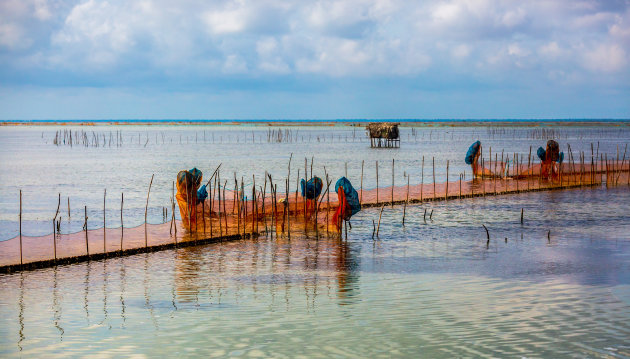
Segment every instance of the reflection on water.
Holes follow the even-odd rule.
[[[342,357],[435,357],[490,356],[497,357],[630,356],[630,242],[628,238],[630,191],[624,188],[537,193],[409,206],[404,228],[401,223],[402,209],[388,208],[384,211],[379,240],[372,240],[370,222],[379,215],[380,209],[369,209],[357,215],[347,240],[338,238],[256,239],[178,249],[0,276],[0,355],[40,357],[98,355],[197,356]],[[488,250],[482,224],[489,228],[492,239]],[[432,220],[423,221],[424,208],[434,212]],[[520,208],[525,209],[525,224],[520,223]]]

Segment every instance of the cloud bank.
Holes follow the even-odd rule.
[[[30,104],[37,95],[62,100],[72,96],[106,105],[95,89],[115,103],[125,97],[164,99],[169,92],[180,98],[198,98],[190,104],[195,110],[179,111],[174,103],[163,117],[191,114],[203,117],[242,117],[241,103],[256,103],[255,98],[269,97],[304,110],[278,112],[266,107],[247,116],[307,117],[311,110],[315,117],[370,117],[424,117],[479,117],[494,113],[477,109],[470,101],[484,101],[487,106],[505,103],[493,116],[580,115],[585,101],[592,104],[585,115],[614,115],[630,117],[630,109],[623,99],[630,100],[630,0],[594,1],[549,0],[519,1],[461,0],[442,1],[356,0],[291,1],[265,0],[205,1],[127,0],[93,1],[1,0],[0,5],[0,79],[5,108],[2,117],[29,117],[29,111],[19,111],[13,103]],[[52,111],[48,105],[30,116],[73,116],[89,112]],[[223,96],[220,101],[234,104],[234,110],[224,103],[218,112],[203,108],[204,98],[213,103],[213,96]],[[452,107],[453,100],[460,102],[460,112],[426,111],[425,106]],[[327,114],[312,111],[328,100],[333,106]],[[543,103],[553,89],[559,108]],[[339,99],[346,91],[345,101],[357,111],[344,108]],[[143,111],[128,105],[128,117]],[[126,117],[124,109],[111,115]],[[378,98],[383,106],[371,108]],[[146,110],[148,116],[160,115]],[[99,117],[97,111],[88,116]]]

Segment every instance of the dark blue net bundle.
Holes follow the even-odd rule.
[[[537,151],[537,155],[541,161],[544,161],[546,157],[546,152],[544,148],[540,147],[539,147]]]
[[[475,141],[469,148],[466,155],[465,160],[466,164],[471,165],[473,162],[475,157],[479,151],[481,145],[480,141]]]
[[[302,197],[306,197],[308,199],[314,199],[318,197],[321,193],[323,186],[322,180],[318,177],[312,177],[308,182],[304,179],[301,179],[300,186],[301,184],[301,193]]]
[[[195,167],[190,170],[189,171],[192,176],[193,180],[193,184],[195,185],[195,188],[199,186],[201,184],[202,176],[203,178],[202,171],[201,171]]]
[[[560,152],[558,159],[557,163],[558,162],[560,164],[564,163],[563,162],[564,157],[564,153],[562,152]]]
[[[351,216],[357,213],[361,210],[361,205],[359,199],[358,193],[353,187],[349,180],[345,177],[341,177],[335,184],[335,192],[338,193],[340,187],[342,187],[344,192],[346,201],[350,208],[351,212]]]
[[[208,197],[208,193],[206,187],[206,185],[202,185],[197,192],[197,203],[200,203],[204,201]]]

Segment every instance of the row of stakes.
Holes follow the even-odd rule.
[[[214,191],[215,195],[210,197],[212,208],[214,199],[218,198],[219,212],[220,237],[223,236],[222,215],[225,220],[225,231],[227,236],[227,214],[225,210],[225,191],[227,187],[227,180],[222,186],[219,172],[220,164],[214,172],[207,184],[208,186],[214,178]],[[238,181],[235,175],[235,182],[234,201],[238,203],[236,207],[238,211],[238,231],[241,236],[241,218],[243,218],[243,237],[246,233],[245,217],[247,218],[247,204],[239,202],[244,190],[244,183],[241,178],[240,191]],[[613,184],[617,184],[625,162],[626,154],[625,150],[621,165],[616,167],[608,161],[607,154],[601,154],[600,158],[601,162],[606,164],[605,171],[607,175],[606,185],[608,186],[611,172]],[[585,185],[584,176],[590,177],[590,184],[594,184],[596,172],[601,172],[603,177],[604,170],[599,163],[596,171],[594,162],[595,154],[591,158],[591,169],[590,174],[585,173],[583,165],[586,161],[585,153],[581,152],[579,157],[580,165],[580,185]],[[272,224],[277,215],[277,184],[273,185],[273,180],[270,174],[266,173],[262,199],[266,198],[267,178],[271,185],[272,207]],[[59,194],[58,206],[53,219],[53,235],[54,259],[57,260],[56,235],[60,228],[60,221],[56,221],[60,209],[61,195]],[[175,223],[175,203],[174,182],[173,182],[171,202],[171,235],[175,230],[175,245],[177,245],[177,229]],[[20,265],[23,265],[22,242],[22,192],[20,189],[19,224],[20,256]],[[257,201],[261,197],[261,193],[256,194],[255,179],[252,191],[252,219],[259,213]],[[438,199],[435,189],[435,159],[433,156],[432,161],[433,185],[433,198],[425,198],[421,189],[419,203],[428,200],[434,201]],[[328,211],[330,207],[330,186],[331,182],[326,172],[327,189],[316,207],[316,214],[319,209],[324,196],[328,197],[327,208],[327,234],[328,232]],[[149,198],[154,175],[152,175],[147,194],[147,198],[145,206],[145,248],[148,248],[148,240],[146,228]],[[119,253],[123,253],[124,224],[123,219],[124,193],[121,193],[121,240]],[[87,217],[87,206],[84,206],[84,223],[83,228],[85,232],[86,254],[90,257],[88,237]],[[377,160],[375,164],[376,180],[376,205],[379,206],[379,164]],[[391,198],[390,204],[394,206],[395,160],[392,158],[392,175]],[[373,221],[373,235],[378,237],[382,215],[386,203],[384,203],[379,214],[378,225]],[[404,203],[402,224],[404,227],[407,205],[409,201],[409,175],[405,174],[407,178],[407,188],[406,199]],[[107,193],[105,189],[103,204],[103,224],[104,235],[103,251],[106,256],[105,211],[105,200]],[[518,154],[514,154],[513,159],[512,176],[514,176],[522,161]],[[497,191],[496,184],[497,180],[504,180],[508,178],[509,173],[504,173],[494,177],[494,191],[489,194],[501,194]],[[575,174],[575,159],[569,145],[569,166],[571,173]],[[283,209],[283,221],[286,217],[288,233],[290,239],[290,210]],[[361,162],[360,199],[362,203],[364,165],[366,161]],[[291,155],[289,162],[289,168],[288,177],[285,182],[286,188],[286,203],[288,203]],[[462,179],[466,179],[466,173],[461,173],[459,177],[459,199],[467,195],[462,196],[461,185]],[[422,162],[421,188],[424,188],[424,176],[425,159],[423,155]],[[252,226],[252,234],[257,232],[259,222],[253,219]],[[528,176],[528,189],[522,189],[517,188],[517,192],[532,190]],[[304,200],[304,222],[306,231],[306,203]],[[444,198],[448,199],[448,183],[447,179]],[[448,180],[449,172],[449,160],[446,164],[446,175]],[[273,233],[267,226],[265,216],[265,233]],[[313,159],[311,159],[310,174],[313,178]],[[528,166],[531,166],[531,146],[528,158]],[[308,160],[305,158],[305,173],[308,173]],[[297,215],[297,197],[298,191],[296,186],[295,196],[296,202],[296,217]],[[564,186],[562,172],[560,176],[560,187]],[[163,207],[163,219],[169,211]],[[495,170],[499,154],[495,153]],[[474,188],[472,187],[470,197],[475,197]],[[70,216],[70,202],[68,197],[68,216]],[[502,151],[501,162],[507,158]],[[262,200],[262,210],[264,214],[265,200]],[[483,197],[487,194],[483,185]],[[482,154],[482,169],[485,163]],[[618,165],[619,154],[618,152],[616,165]],[[492,151],[490,147],[490,158],[492,158]],[[223,201],[221,201],[221,192],[223,192]],[[221,210],[221,203],[223,203],[223,214]],[[426,222],[426,210],[423,218]],[[627,183],[630,185],[630,175]],[[203,214],[207,213],[203,207]],[[346,225],[346,239],[347,237],[347,223]],[[317,222],[314,227],[317,231]],[[347,162],[346,164],[346,177],[347,175]],[[300,177],[298,169],[298,182]],[[205,232],[205,219],[204,222],[204,234]],[[275,219],[276,224],[279,219]]]

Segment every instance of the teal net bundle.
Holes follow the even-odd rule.
[[[323,186],[322,180],[318,177],[314,177],[307,181],[305,179],[301,179],[300,186],[301,184],[301,193],[302,197],[309,199],[314,199],[318,197],[321,193]]]
[[[465,159],[466,164],[471,165],[480,149],[481,145],[480,141],[479,140],[475,142],[469,147]]]

